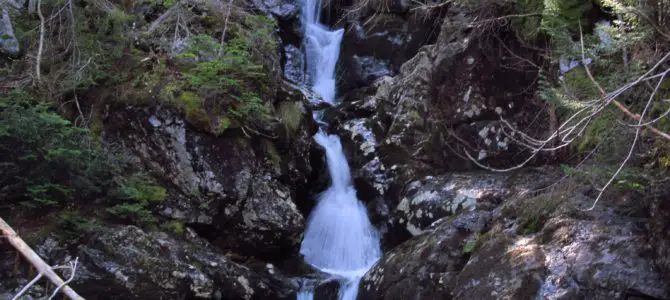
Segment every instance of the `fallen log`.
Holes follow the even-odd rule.
[[[0,219],[0,231],[2,234],[16,250],[20,253],[37,269],[39,273],[45,276],[58,287],[62,286],[61,291],[71,299],[76,300],[84,300],[84,298],[79,295],[67,285],[64,280],[60,278],[58,274],[55,273],[50,265],[49,265],[32,250],[18,235],[1,217]]]

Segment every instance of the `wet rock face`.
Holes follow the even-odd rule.
[[[223,220],[231,219],[232,224],[225,223],[217,226],[221,226],[223,230],[230,228],[231,234],[216,237],[216,243],[224,248],[236,245],[240,249],[250,249],[259,248],[258,252],[270,254],[293,248],[300,243],[300,237],[304,227],[304,219],[291,199],[290,190],[272,179],[269,175],[258,177],[252,177],[241,179],[239,189],[245,195],[239,195],[246,199],[236,212],[224,209]]]
[[[304,187],[311,171],[310,156],[312,123],[310,110],[301,102],[293,101],[288,97],[284,100],[294,104],[301,120],[293,131],[279,125],[276,132],[277,140],[270,140],[260,137],[248,138],[241,132],[227,132],[218,138],[198,132],[189,127],[177,113],[168,109],[151,110],[139,107],[128,107],[111,111],[105,121],[105,138],[123,148],[134,162],[156,178],[168,191],[168,197],[161,205],[158,212],[163,216],[190,224],[196,224],[210,240],[219,242],[222,247],[250,255],[275,255],[279,253],[290,254],[297,248],[304,226],[304,219],[294,203]]]
[[[61,263],[76,256],[80,262],[72,287],[86,298],[95,299],[103,294],[107,298],[132,299],[175,299],[179,298],[200,299],[290,299],[297,289],[296,284],[270,267],[255,271],[233,262],[218,252],[208,243],[200,238],[188,228],[183,239],[175,239],[162,232],[146,232],[134,226],[113,226],[100,230],[80,244],[73,247],[68,247],[49,237],[36,251],[43,257],[55,263]]]
[[[301,50],[297,47],[293,45],[289,44],[284,47],[284,78],[294,83],[299,84],[305,81],[304,67],[304,63],[305,57]]]

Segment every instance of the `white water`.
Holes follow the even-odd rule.
[[[360,279],[379,258],[381,254],[377,232],[371,224],[365,207],[357,198],[350,174],[348,163],[343,152],[339,137],[319,131],[314,137],[316,142],[325,148],[328,167],[332,185],[319,196],[318,203],[310,215],[300,252],[308,263],[340,280],[341,284],[339,295],[340,300],[352,300],[356,298]],[[335,72],[343,33],[342,29],[331,31],[319,23],[320,0],[305,0],[302,19],[305,32],[305,45],[308,73],[313,91],[330,104],[334,104],[336,87]],[[299,300],[313,299],[313,291],[306,289],[297,294]]]

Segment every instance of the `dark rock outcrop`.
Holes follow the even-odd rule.
[[[202,230],[206,237],[223,247],[249,255],[274,256],[278,253],[289,255],[297,249],[304,226],[304,219],[294,203],[297,197],[303,197],[308,188],[306,184],[311,172],[310,152],[312,147],[313,123],[310,110],[302,93],[285,86],[279,93],[283,100],[278,102],[278,108],[285,116],[278,116],[279,124],[275,126],[274,139],[258,136],[249,139],[241,129],[232,129],[218,137],[198,132],[185,123],[179,113],[168,109],[153,109],[138,107],[112,108],[104,121],[106,139],[121,146],[137,166],[141,166],[168,189],[168,198],[159,206],[159,213],[168,218],[195,225],[198,230]]]
[[[270,263],[262,269],[254,270],[233,262],[191,230],[187,229],[183,238],[176,239],[163,232],[146,232],[134,226],[110,226],[97,231],[78,245],[64,245],[51,238],[47,238],[36,250],[42,257],[55,264],[61,264],[76,257],[80,260],[72,288],[88,299],[282,299],[292,299],[297,289],[297,284],[281,274]]]
[[[522,162],[530,155],[526,149],[512,142],[515,134],[506,124],[527,128],[538,115],[539,107],[534,101],[534,68],[526,65],[513,69],[504,66],[509,57],[491,49],[509,49],[533,62],[533,58],[512,37],[506,38],[506,29],[500,29],[502,38],[492,38],[487,32],[473,29],[469,26],[481,13],[466,5],[453,3],[442,5],[432,17],[434,21],[443,18],[440,29],[416,39],[423,40],[416,49],[402,39],[398,44],[413,50],[407,52],[394,48],[391,36],[409,34],[401,29],[409,20],[403,22],[391,13],[378,13],[379,23],[369,22],[370,29],[352,26],[345,36],[345,51],[390,51],[387,56],[383,54],[342,53],[343,67],[350,65],[345,61],[370,55],[393,62],[394,77],[382,76],[372,83],[343,95],[343,101],[336,112],[326,114],[333,130],[341,136],[362,199],[368,203],[372,217],[380,220],[377,227],[384,231],[384,219],[390,221],[410,182],[418,180],[428,175],[454,171],[470,171],[479,168],[476,164],[506,167]],[[536,133],[542,133],[546,129],[541,126],[529,126]],[[425,41],[432,41],[431,34],[437,35],[434,44],[424,45]],[[388,55],[403,55],[395,60]],[[423,32],[420,26],[413,29]],[[507,123],[500,122],[503,116]],[[432,22],[427,28],[435,27]],[[387,24],[388,30],[380,24]]]
[[[431,226],[434,222],[445,217],[456,215],[463,211],[482,210],[490,210],[511,197],[525,193],[532,190],[549,186],[557,178],[555,171],[548,169],[528,169],[515,173],[494,173],[484,172],[456,173],[437,176],[428,176],[420,180],[414,181],[408,185],[405,195],[394,209],[395,214],[393,220],[394,224],[412,235],[417,235]]]
[[[416,54],[419,48],[435,37],[436,33],[432,27],[438,15],[421,15],[417,13],[407,13],[403,8],[409,8],[398,1],[397,5],[391,6],[398,9],[387,11],[370,11],[369,15],[361,13],[359,18],[346,25],[339,67],[341,74],[338,79],[338,89],[346,93],[354,88],[365,86],[370,84],[375,80],[383,76],[393,75],[399,70],[400,66]]]

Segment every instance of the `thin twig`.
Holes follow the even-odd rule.
[[[229,18],[232,10],[233,0],[229,0],[228,4],[228,8],[226,14],[226,16],[224,22],[224,27],[222,32],[220,46],[218,54],[220,58],[223,54],[225,43],[225,36],[227,31]]]
[[[73,262],[69,262],[70,276],[67,280],[57,287],[53,292],[51,296],[48,300],[52,300],[62,288],[66,286],[74,279],[78,265],[78,256]]]
[[[626,157],[620,165],[616,172],[612,176],[601,190],[590,208],[583,210],[584,211],[589,211],[593,210],[604,193],[604,192],[618,176],[627,163],[631,158],[637,144],[640,134],[641,130],[641,126],[636,128],[635,136],[632,143],[629,151]],[[662,83],[662,79],[659,81],[655,90],[650,96],[644,109],[638,121],[638,125],[642,124],[646,113],[651,105],[656,91],[661,84]]]
[[[40,273],[35,276],[33,280],[32,280],[21,289],[12,299],[13,300],[18,300],[20,296],[21,296],[27,292],[30,288],[42,278],[43,274],[41,273]]]

